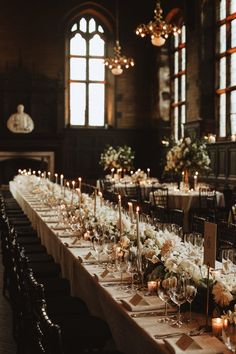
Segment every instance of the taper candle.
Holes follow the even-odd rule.
[[[140,239],[139,224],[139,208],[137,205],[136,212],[136,223],[137,239],[137,249],[140,250]]]

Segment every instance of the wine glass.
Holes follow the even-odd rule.
[[[137,257],[135,253],[131,251],[129,253],[128,262],[128,266],[127,271],[131,276],[131,293],[133,293],[135,292],[134,281],[134,276],[138,274],[137,261]]]
[[[120,289],[124,289],[123,284],[123,274],[127,271],[128,267],[128,260],[127,253],[123,250],[119,249],[117,250],[116,259],[116,268],[120,273],[121,280],[121,284]]]
[[[104,246],[104,238],[100,236],[97,234],[95,234],[92,240],[93,244],[93,248],[95,251],[97,255],[98,267],[100,264],[100,256],[103,252]]]
[[[186,277],[186,299],[189,304],[189,318],[188,322],[192,322],[192,302],[196,296],[197,292],[197,288],[195,284],[191,278],[190,277]]]
[[[223,249],[222,252],[222,267],[225,274],[231,273],[230,272],[230,268],[231,268],[233,264],[234,252],[232,249]]]
[[[169,322],[169,318],[167,314],[167,308],[168,302],[170,299],[170,282],[168,277],[167,279],[161,280],[158,283],[157,290],[157,294],[161,300],[165,303],[165,308],[164,317],[163,317],[157,321],[159,322]]]
[[[180,275],[176,275],[171,277],[170,278],[170,297],[173,302],[178,306],[178,316],[177,320],[173,322],[173,325],[177,327],[181,327],[182,326],[181,315],[180,309],[182,304],[186,302],[186,280],[184,276]]]

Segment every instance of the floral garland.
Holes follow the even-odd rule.
[[[187,273],[196,285],[200,292],[206,288],[206,280],[208,271],[207,267],[202,262],[202,253],[200,249],[191,243],[183,242],[180,237],[168,230],[157,230],[154,225],[142,222],[139,225],[142,255],[146,257],[152,265],[150,271],[146,277],[150,279],[163,279],[171,273],[180,274]],[[87,194],[82,193],[82,201],[81,208],[76,210],[83,220],[87,220],[91,233],[98,226],[101,228],[103,233],[109,237],[119,238],[120,233],[119,230],[120,224],[118,220],[119,216],[117,209],[113,209],[106,205],[101,206],[97,206],[96,219],[93,214],[94,199]],[[211,296],[215,304],[222,310],[226,309],[233,304],[236,299],[236,277],[234,273],[225,274],[218,272],[218,275],[210,274],[210,288]],[[35,176],[22,176],[18,175],[14,180],[24,189],[29,188],[32,194],[44,196],[45,203],[48,198],[58,199],[62,204],[61,194],[61,190],[60,186],[44,179],[39,179]],[[122,213],[122,231],[124,236],[119,241],[119,245],[124,251],[129,250],[137,254],[137,235],[136,224],[132,222],[127,214]],[[71,190],[66,190],[63,203],[71,207]],[[75,195],[73,201],[77,206],[79,197]]]

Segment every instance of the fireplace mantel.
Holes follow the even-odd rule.
[[[21,159],[21,158],[26,159],[30,159],[47,162],[48,170],[52,174],[54,174],[54,167],[55,159],[54,152],[52,151],[4,151],[0,151],[0,162],[2,161],[14,159]]]

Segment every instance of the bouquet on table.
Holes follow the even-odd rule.
[[[202,140],[191,139],[190,137],[185,137],[174,144],[172,148],[167,152],[166,158],[166,162],[165,171],[168,171],[176,173],[180,173],[183,171],[188,171],[189,173],[198,172],[206,172],[210,171],[210,165],[211,161],[207,150],[206,143]]]
[[[131,147],[126,145],[114,147],[110,145],[107,145],[102,153],[101,152],[100,159],[100,165],[102,165],[104,169],[105,170],[120,169],[124,170],[129,171],[134,167],[133,164],[135,154]]]

